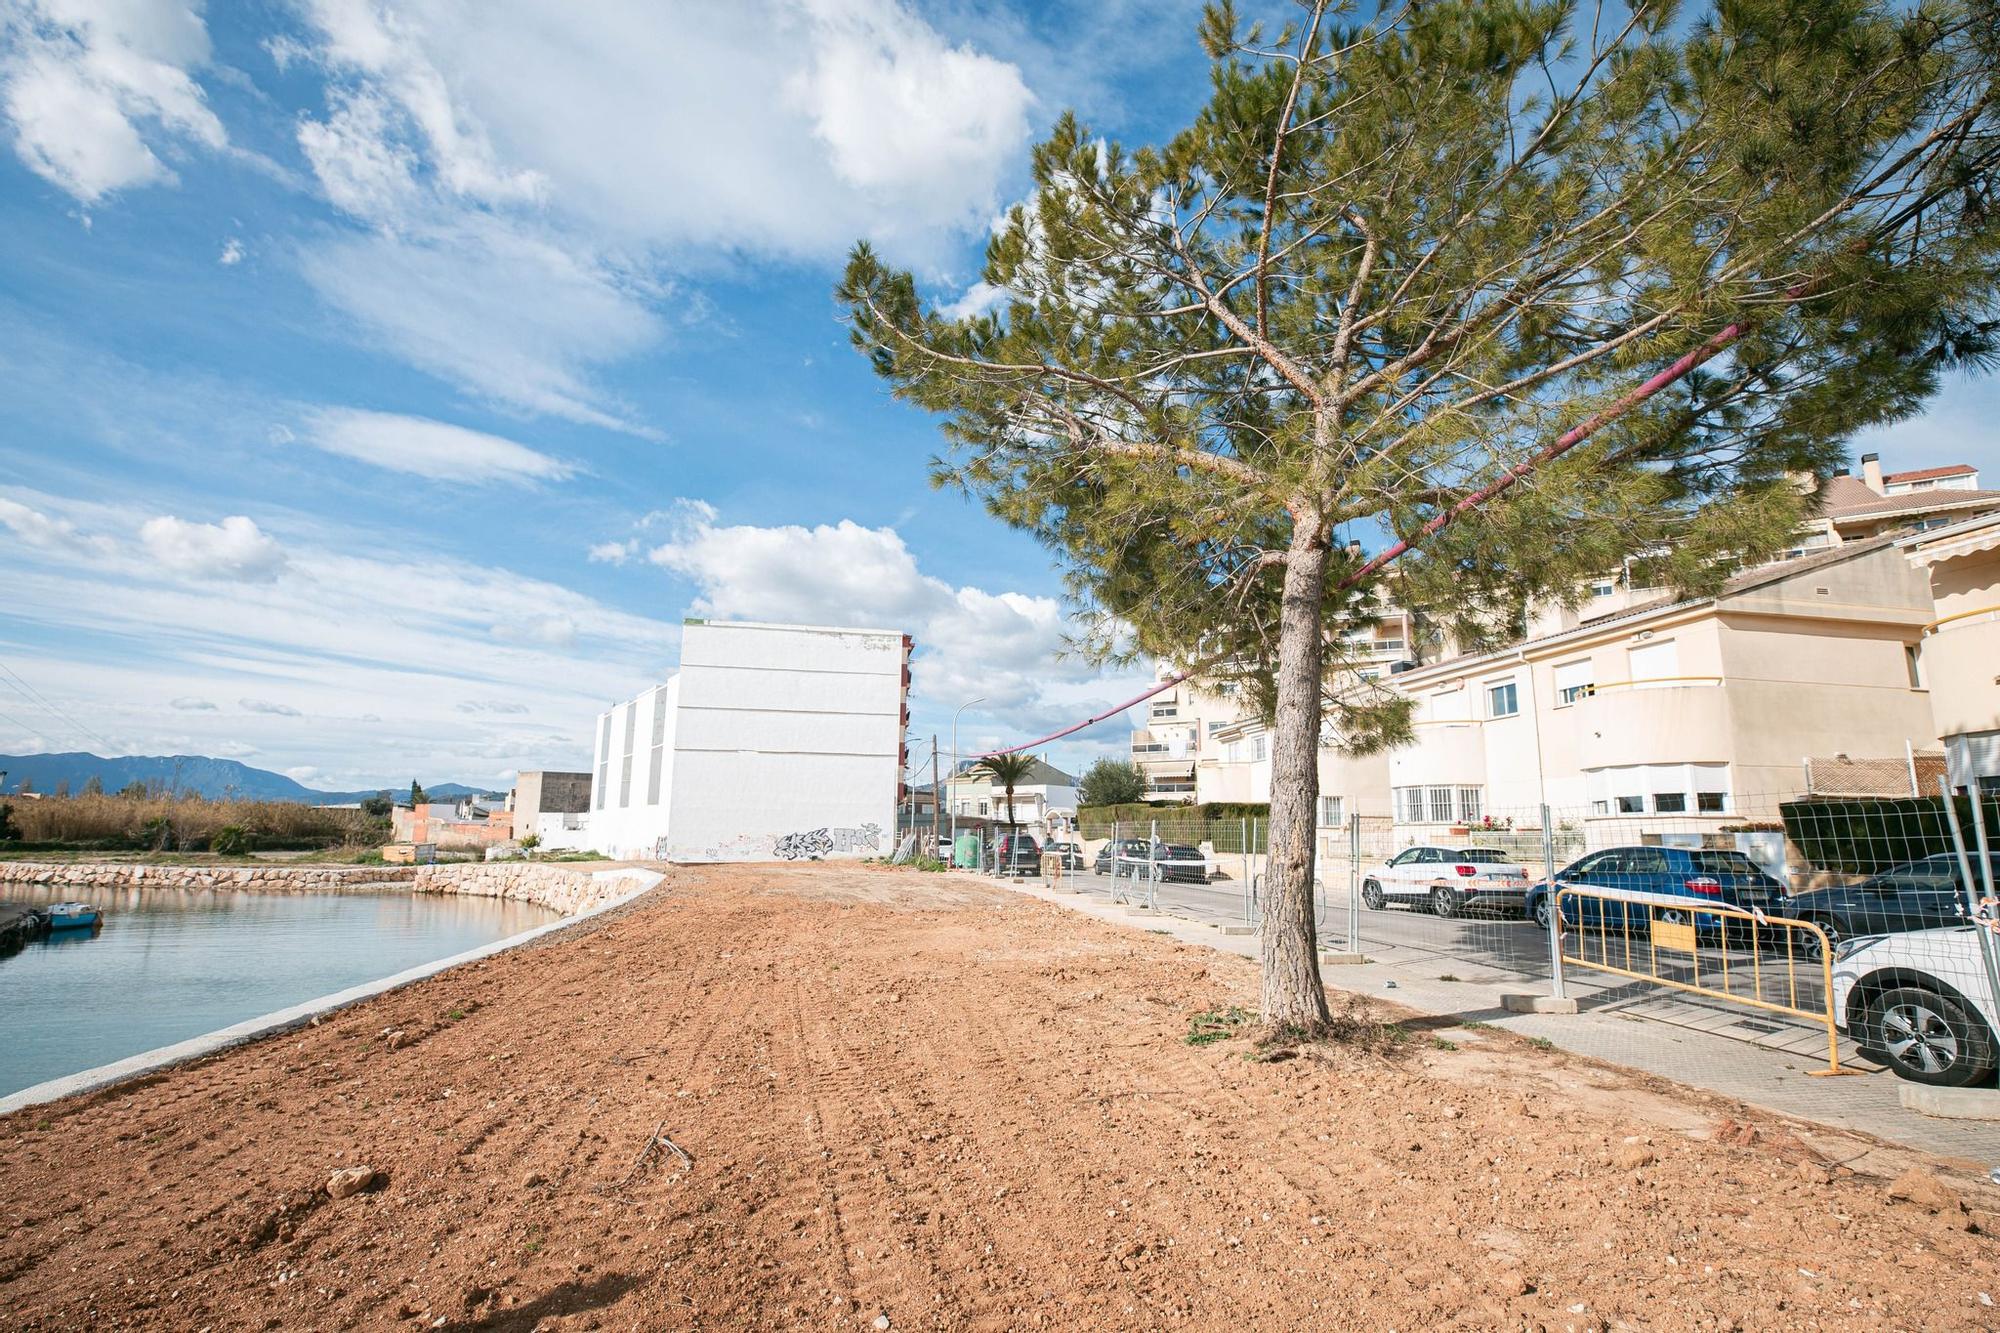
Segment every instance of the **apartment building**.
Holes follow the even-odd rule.
[[[1885,474],[1877,454],[1862,455],[1859,474],[1831,477],[1822,492],[1820,515],[1803,529],[1792,554],[1804,554],[1849,542],[1868,540],[1891,533],[1940,527],[1974,515],[2000,510],[2000,491],[1980,489],[1977,469],[1961,464]]]
[[[904,768],[911,638],[897,631],[689,619],[683,626],[681,669],[666,682],[598,715],[589,832],[591,846],[613,857],[705,861],[875,856],[890,852]]]
[[[1235,682],[1184,682],[1152,699],[1144,725],[1132,734],[1132,761],[1146,778],[1148,800],[1170,799],[1191,802],[1261,802],[1269,799],[1271,769],[1267,728],[1248,706]],[[1358,681],[1383,680],[1410,653],[1411,617],[1392,607],[1374,623],[1344,637],[1341,647]],[[1335,798],[1329,810],[1353,808],[1372,813],[1382,786],[1376,762],[1340,756],[1333,736],[1323,738],[1320,767],[1322,792]]]
[[[1917,673],[1930,698],[1936,732],[1944,747],[1947,778],[1955,790],[2000,791],[2000,514],[1996,512],[1904,538],[1898,545],[1913,567],[1926,578],[1934,616],[1921,630]]]
[[[1235,682],[1207,682],[1190,679],[1150,698],[1142,725],[1132,732],[1130,756],[1145,782],[1144,799],[1190,802],[1197,800],[1197,767],[1203,755],[1214,747],[1210,735],[1238,718],[1244,710]]]
[[[1894,757],[1935,742],[1931,694],[1920,681],[1919,646],[1935,612],[1928,582],[1891,537],[1848,542],[1818,554],[1742,573],[1713,597],[1681,601],[1663,596],[1596,615],[1494,652],[1458,656],[1397,675],[1395,686],[1416,700],[1415,741],[1391,753],[1389,779],[1398,831],[1422,839],[1492,817],[1520,819],[1546,802],[1563,819],[1615,821],[1623,838],[1646,816],[1721,824],[1770,811],[1804,787],[1803,758],[1815,754]]]

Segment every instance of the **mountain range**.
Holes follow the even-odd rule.
[[[0,793],[17,793],[25,781],[35,792],[54,793],[65,782],[72,793],[80,792],[93,776],[106,792],[116,793],[136,781],[168,791],[194,793],[214,800],[226,798],[296,802],[315,805],[348,804],[376,795],[380,789],[341,792],[312,789],[280,773],[252,767],[235,760],[196,755],[102,757],[82,752],[0,756]],[[425,784],[426,793],[436,799],[455,799],[462,796],[505,794],[459,783]],[[407,786],[389,789],[392,795],[407,795]]]

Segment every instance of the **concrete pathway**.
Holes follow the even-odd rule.
[[[1480,1023],[1545,1040],[1564,1050],[1626,1066],[1794,1117],[1963,1161],[1983,1172],[2000,1163],[2000,1123],[1937,1119],[1906,1109],[1901,1102],[1902,1081],[1876,1066],[1859,1064],[1863,1072],[1841,1077],[1811,1077],[1811,1070],[1826,1068],[1823,1034],[1815,1051],[1798,1052],[1795,1031],[1773,1045],[1715,1029],[1739,1020],[1672,992],[1648,987],[1570,985],[1582,1011],[1575,1015],[1514,1014],[1501,1007],[1505,993],[1547,993],[1547,980],[1497,968],[1469,968],[1455,954],[1391,947],[1379,962],[1322,969],[1328,988],[1378,996],[1424,1013]],[[1256,935],[1223,932],[1243,924],[1239,894],[1188,885],[1162,893],[1160,911],[1147,913],[1110,901],[1106,884],[1081,877],[1076,891],[1052,891],[1035,880],[982,879],[1117,924],[1165,933],[1183,942],[1255,959],[1259,950]]]

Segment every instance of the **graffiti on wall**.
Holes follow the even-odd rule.
[[[882,830],[881,825],[871,822],[855,827],[821,828],[782,835],[775,840],[773,851],[776,857],[787,860],[816,859],[829,855],[876,851],[880,849]]]

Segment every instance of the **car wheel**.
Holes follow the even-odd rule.
[[[1536,900],[1532,912],[1532,917],[1535,925],[1540,929],[1545,931],[1550,928],[1551,916],[1551,910],[1549,898],[1545,895]]]
[[[1457,896],[1452,890],[1442,887],[1432,889],[1430,903],[1433,914],[1442,919],[1450,919],[1458,915],[1461,905]]]
[[[1866,1048],[1879,1051],[1896,1074],[1906,1080],[1935,1086],[1964,1087],[1991,1076],[1996,1059],[1992,1039],[1984,1025],[1955,998],[1921,986],[1906,986],[1887,991],[1870,1003],[1865,1021]]]
[[[1828,917],[1810,916],[1801,919],[1819,927],[1824,934],[1827,948],[1837,946],[1845,934],[1837,920]],[[1800,946],[1798,953],[1808,961],[1816,963],[1822,961],[1823,952],[1820,937],[1809,931],[1800,931],[1798,935]]]
[[[1380,910],[1384,908],[1386,901],[1383,890],[1379,882],[1373,879],[1363,881],[1361,891],[1362,903],[1371,910]]]

